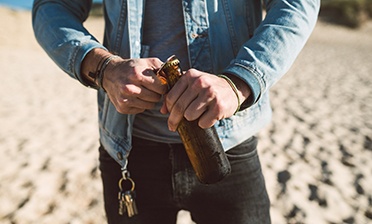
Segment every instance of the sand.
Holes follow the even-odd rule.
[[[368,23],[359,30],[355,30],[319,22],[309,41],[291,69],[271,90],[274,113],[272,124],[260,133],[259,151],[272,205],[272,219],[274,224],[289,223],[372,223],[372,42],[372,23]],[[36,43],[31,26],[31,16],[29,11],[13,11],[0,7],[0,69],[0,165],[0,223],[39,223],[69,223],[74,224],[105,223],[100,175],[98,168],[98,134],[95,90],[85,88],[62,72]],[[101,40],[103,25],[102,19],[92,17],[85,24]],[[191,223],[188,212],[182,211],[179,215],[178,224]]]

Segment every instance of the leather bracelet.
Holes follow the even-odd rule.
[[[102,88],[106,93],[106,91],[103,87],[103,82],[104,72],[108,65],[111,60],[115,58],[116,58],[120,57],[116,55],[112,55],[108,57],[103,61],[103,62],[99,70],[97,70],[97,74],[95,80],[95,82],[99,89],[100,88]]]
[[[222,74],[218,74],[217,76],[226,80],[231,87],[234,92],[236,95],[238,103],[237,109],[235,110],[234,115],[240,110],[241,103],[240,100],[237,87],[236,86],[232,80],[228,77],[227,76]]]
[[[91,86],[92,88],[99,89],[99,87],[97,83],[97,78],[100,72],[100,68],[101,68],[104,61],[112,55],[101,58],[97,65],[97,66],[94,72],[89,72],[88,75],[92,80],[92,82],[93,86]]]

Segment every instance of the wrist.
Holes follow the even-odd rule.
[[[107,67],[112,60],[116,58],[119,58],[119,56],[115,55],[112,55],[105,57],[102,63],[102,64],[99,65],[99,69],[97,69],[95,73],[90,73],[90,76],[94,78],[94,81],[98,88],[101,88],[106,92],[105,88],[103,86],[103,81],[105,73],[105,71]]]
[[[217,75],[217,76],[223,79],[228,83],[235,94],[237,99],[237,107],[234,113],[235,115],[240,109],[241,102],[240,100],[239,91],[236,86],[235,84],[230,78],[223,74],[221,74]]]
[[[97,48],[92,50],[87,54],[83,60],[81,67],[81,70],[82,76],[89,86],[96,89],[100,88],[99,82],[100,82],[98,75],[99,75],[99,70],[103,68],[102,67],[104,64],[105,60],[106,60],[113,55],[109,52],[105,50],[100,48]]]
[[[235,86],[237,90],[237,96],[239,99],[240,104],[239,107],[251,96],[251,90],[247,83],[246,83],[241,79],[238,77],[234,75],[228,74],[223,74],[227,77],[228,77]],[[240,108],[239,109],[240,111]]]

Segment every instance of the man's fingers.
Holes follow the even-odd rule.
[[[156,71],[161,67],[163,63],[160,59],[156,58],[149,58],[147,62],[148,64],[148,69],[145,69],[142,73],[144,76],[142,80],[141,79],[141,84],[148,89],[152,91],[156,92],[160,94],[165,94],[168,88],[166,82],[160,78],[156,75]]]
[[[218,113],[209,108],[209,109],[204,112],[199,118],[199,119],[198,123],[199,127],[203,128],[203,129],[211,127],[219,120],[222,118],[217,117]]]
[[[186,82],[182,82],[181,79],[184,77],[180,77],[182,78],[172,87],[168,93],[166,98],[165,98],[168,111],[171,111],[175,104],[183,94],[187,88],[188,87]]]
[[[191,121],[198,119],[207,109],[207,102],[204,102],[199,100],[195,100],[188,106],[184,113],[184,118],[185,116],[186,120]]]
[[[170,113],[169,112],[167,108],[165,100],[164,101],[163,99],[163,103],[161,108],[160,111],[163,115],[164,114]],[[164,95],[164,99],[168,96],[166,95]]]
[[[124,114],[134,114],[143,112],[144,110],[153,108],[155,105],[155,103],[153,102],[145,101],[135,97],[125,98],[127,97],[120,97],[116,99],[114,104],[118,112]]]
[[[172,89],[172,95],[170,92],[167,96],[166,100],[167,108],[170,112],[170,114],[168,120],[168,125],[170,130],[175,131],[178,126],[179,122],[183,119],[185,112],[185,111],[190,110],[187,108],[195,102],[195,104],[199,104],[200,103],[195,101],[197,101],[198,93],[195,91],[190,91],[193,89],[189,89],[189,91],[185,91],[186,87],[182,88],[182,85],[175,85]]]
[[[157,76],[153,69],[147,69],[143,71],[143,75],[140,80],[142,86],[150,90],[160,94],[164,94],[167,92],[168,88],[167,84],[161,78],[157,77]]]
[[[132,98],[136,98],[140,99],[144,101],[152,102],[156,102],[160,101],[162,95],[155,92],[151,91],[146,88],[141,86],[137,86],[133,84],[132,84],[124,86],[121,90],[121,96],[123,96],[122,98],[128,97]]]

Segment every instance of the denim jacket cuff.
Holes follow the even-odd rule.
[[[105,50],[107,50],[106,48],[99,43],[95,41],[89,41],[81,44],[76,53],[74,58],[72,59],[74,63],[74,72],[73,72],[76,79],[80,81],[84,86],[91,87],[89,83],[84,79],[82,74],[81,73],[81,65],[86,55],[92,50],[96,48],[101,48]]]
[[[243,110],[251,106],[257,102],[260,98],[262,94],[264,87],[260,82],[258,74],[253,69],[239,63],[235,62],[235,63],[229,65],[223,72],[224,73],[235,75],[247,83],[251,91],[251,95],[241,104],[240,110]]]

